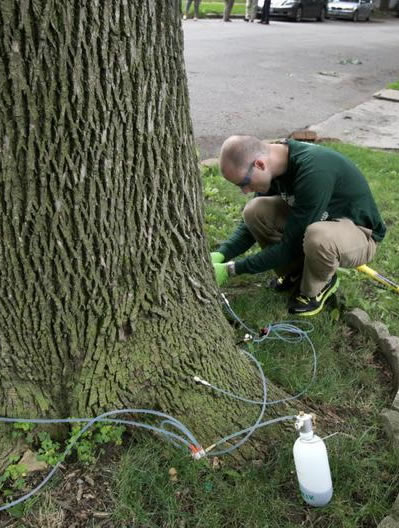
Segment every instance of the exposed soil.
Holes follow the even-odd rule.
[[[23,517],[23,525],[20,518],[15,519],[5,512],[0,512],[0,528],[86,528],[90,527],[107,528],[115,528],[115,524],[111,518],[113,509],[112,491],[114,470],[119,461],[123,447],[113,447],[107,449],[97,462],[95,466],[85,467],[78,463],[69,463],[65,464],[53,481],[41,495],[41,508],[33,508],[29,514]],[[32,475],[27,481],[25,493],[39,484],[46,474],[41,472]]]

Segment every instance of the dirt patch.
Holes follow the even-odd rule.
[[[5,512],[0,512],[0,528],[43,528],[86,528],[90,527],[103,528],[115,528],[116,525],[112,519],[112,514],[114,507],[112,496],[113,481],[115,469],[119,462],[124,447],[113,447],[107,449],[94,466],[87,468],[78,463],[65,463],[50,485],[44,492],[39,492],[40,507],[33,507],[31,511],[22,517],[22,510],[19,518],[15,518],[12,514]],[[27,479],[25,493],[37,486],[46,475],[46,472],[40,472]],[[23,526],[20,522],[23,517]]]

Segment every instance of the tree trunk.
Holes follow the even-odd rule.
[[[383,11],[386,10],[388,10],[390,5],[390,0],[380,0],[379,9]]]
[[[189,101],[183,58],[183,39],[180,18],[180,0],[161,1],[147,0],[40,0],[34,1],[0,0],[0,178],[1,220],[0,245],[0,414],[8,416],[93,416],[105,410],[124,407],[147,407],[174,414],[210,443],[224,433],[250,423],[258,410],[218,396],[193,382],[194,374],[248,397],[261,397],[261,385],[254,368],[234,345],[232,332],[221,310],[203,232],[202,191],[189,111]]]

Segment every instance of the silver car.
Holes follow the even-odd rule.
[[[342,18],[349,19],[355,21],[364,20],[369,21],[373,5],[371,0],[330,0],[328,3],[327,13],[327,17]]]

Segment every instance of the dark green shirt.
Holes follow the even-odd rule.
[[[292,211],[288,219],[281,242],[267,247],[255,254],[236,262],[236,273],[257,273],[287,265],[295,259],[303,255],[302,243],[306,227],[315,222],[343,218],[349,218],[357,225],[371,229],[373,240],[381,241],[385,234],[386,228],[378,210],[366,179],[355,165],[343,155],[323,146],[288,140],[288,165],[286,173],[273,179],[268,195],[281,195],[292,207]],[[247,251],[256,241],[243,221],[230,238],[217,250],[222,253],[227,261]],[[263,196],[259,193],[255,196]]]

